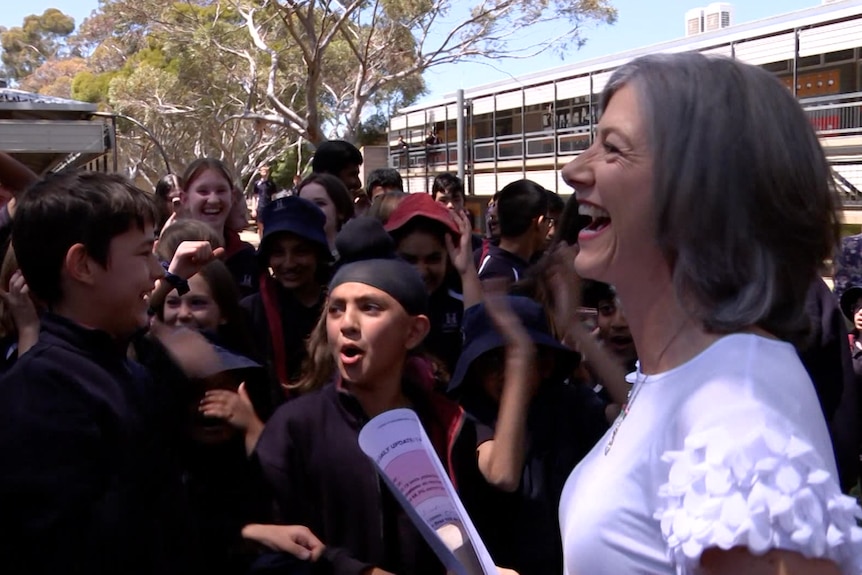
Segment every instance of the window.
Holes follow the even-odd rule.
[[[784,60],[778,62],[768,63],[761,66],[764,70],[775,73],[781,73],[790,71],[790,60]]]
[[[855,52],[853,48],[849,49],[832,52],[827,53],[823,55],[823,59],[825,63],[833,63],[837,62],[850,61],[854,60]]]
[[[814,56],[803,57],[799,58],[798,63],[799,68],[815,67],[821,65],[821,55],[812,55]]]

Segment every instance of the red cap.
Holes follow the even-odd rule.
[[[457,237],[460,235],[460,229],[453,219],[451,213],[445,206],[434,200],[431,195],[424,193],[412,193],[403,198],[391,214],[385,225],[385,230],[391,233],[401,228],[415,218],[421,217],[440,223]]]

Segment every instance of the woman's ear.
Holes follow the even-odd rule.
[[[430,331],[430,321],[426,315],[418,315],[409,317],[409,321],[410,321],[406,335],[405,344],[406,349],[411,350],[420,345]]]

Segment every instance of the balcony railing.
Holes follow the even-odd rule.
[[[465,151],[467,164],[485,164],[500,161],[520,160],[524,158],[563,157],[578,154],[590,146],[593,127],[590,123],[586,125],[524,134],[518,134],[468,140]],[[827,138],[842,136],[862,135],[862,92],[804,99],[799,102],[820,137]],[[421,144],[405,148],[390,148],[390,165],[398,169],[427,170],[452,168],[457,162],[457,146],[455,142],[430,146]]]
[[[821,137],[856,135],[862,134],[862,92],[806,99],[799,101],[817,132]]]

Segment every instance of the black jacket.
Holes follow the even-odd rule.
[[[0,380],[0,556],[4,573],[169,574],[186,572],[180,482],[171,445],[179,430],[183,401],[176,386],[159,385],[142,366],[125,358],[125,348],[102,332],[89,330],[54,314],[44,314],[38,343]]]
[[[317,565],[318,572],[345,575],[358,575],[373,565],[403,575],[443,574],[445,570],[379,477],[372,463],[358,447],[358,434],[368,419],[353,396],[335,384],[281,405],[268,423],[256,447],[256,458],[267,481],[274,492],[284,523],[307,525],[328,547],[327,555]],[[444,465],[452,476],[469,512],[477,513],[477,495],[483,485],[476,461],[476,427],[455,404],[415,390],[409,394],[431,440],[441,436],[445,445],[435,442]]]

